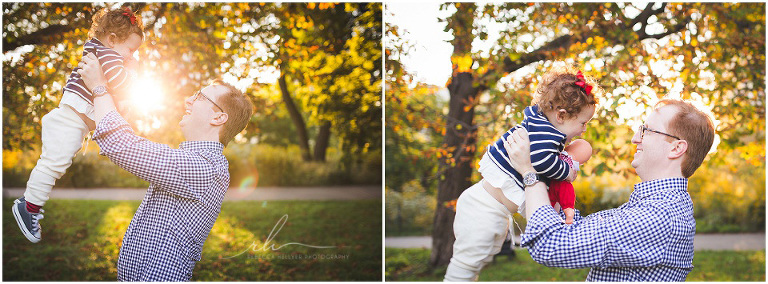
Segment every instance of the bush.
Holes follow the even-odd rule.
[[[315,186],[365,184],[380,184],[382,179],[381,168],[381,150],[364,152],[357,162],[345,167],[341,162],[342,153],[333,148],[329,148],[326,162],[306,162],[302,160],[300,150],[295,146],[286,147],[265,145],[239,144],[232,143],[223,151],[230,164],[231,186]],[[91,141],[87,151],[78,153],[73,160],[73,164],[62,178],[58,180],[56,186],[64,188],[92,188],[96,187],[117,188],[144,188],[148,186],[148,182],[142,180],[115,165],[107,158],[98,154],[98,146]],[[28,152],[3,150],[3,187],[25,187],[30,173],[39,158],[40,152],[39,147]]]
[[[406,182],[399,192],[387,187],[385,188],[386,216],[385,224],[388,235],[430,235],[436,206],[435,196],[428,194],[418,181],[414,181]]]
[[[765,231],[765,168],[763,164],[757,165],[736,161],[737,157],[727,161],[716,167],[715,162],[705,163],[689,180],[689,190],[694,206],[697,233],[729,233]],[[386,188],[386,235],[391,236],[416,235],[427,235],[431,233],[436,196],[425,189],[416,181],[405,182],[401,189]],[[576,195],[576,209],[580,210],[582,217],[602,210],[615,208],[627,202],[635,184],[641,182],[638,176],[625,177],[618,174],[607,173],[600,176],[581,176],[573,183]],[[515,214],[515,219],[523,230],[526,222],[519,214]],[[472,175],[477,179],[482,178],[478,175]]]

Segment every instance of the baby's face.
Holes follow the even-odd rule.
[[[596,107],[595,105],[591,105],[582,109],[580,113],[576,117],[565,119],[563,123],[557,126],[558,130],[565,134],[567,139],[571,139],[577,136],[581,135],[585,132],[587,128],[587,124],[592,118],[595,112]]]
[[[133,32],[125,41],[113,44],[111,48],[117,52],[126,60],[133,60],[133,54],[136,52],[143,42],[143,40],[141,36]]]

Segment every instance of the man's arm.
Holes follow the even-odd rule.
[[[101,69],[101,65],[97,57],[92,52],[83,57],[83,61],[77,65],[82,68],[77,71],[81,76],[87,87],[92,90],[94,88],[98,86],[107,86],[108,81],[105,77]],[[112,96],[107,94],[99,97],[94,97],[95,122],[98,126],[100,122],[106,115],[106,114],[116,109]]]
[[[579,218],[571,225],[564,224],[561,217],[554,210],[549,203],[546,187],[541,181],[532,186],[526,187],[526,217],[528,221],[522,240],[522,245],[528,247],[532,258],[539,263],[550,266],[573,268],[594,267],[609,267],[650,266],[658,264],[664,251],[670,228],[669,216],[663,207],[652,205],[621,210],[617,209],[602,212],[583,218]],[[506,140],[505,147],[509,153],[512,166],[521,173],[534,170],[530,160],[528,133],[524,131],[517,131]],[[646,216],[641,219],[636,216]]]
[[[101,149],[100,153],[108,157],[112,162],[136,176],[153,184],[157,190],[167,191],[178,196],[199,201],[205,192],[220,175],[211,162],[199,155],[182,150],[172,149],[166,145],[153,142],[136,135],[125,120],[115,111],[111,111],[99,123],[94,133],[94,139],[99,145]]]
[[[165,190],[182,197],[198,200],[210,185],[216,175],[214,169],[200,157],[192,157],[186,156],[179,150],[170,149],[167,145],[152,142],[136,135],[128,124],[117,112],[113,100],[109,94],[94,98],[95,116],[97,127],[94,133],[94,139],[100,146],[102,155],[109,157],[114,163],[142,179],[154,184],[161,190]],[[98,59],[92,54],[88,54],[79,65],[82,69],[78,71],[86,84],[91,89],[97,86],[104,86],[107,81],[101,69]],[[187,178],[190,174],[194,178]]]
[[[505,149],[508,154],[511,166],[517,171],[522,174],[529,172],[536,172],[531,162],[529,134],[525,128],[520,128],[508,136],[504,144]],[[526,204],[525,217],[528,219],[538,208],[546,205],[551,208],[546,186],[541,181],[531,186],[525,187],[525,199]]]
[[[669,242],[668,238],[671,233],[671,220],[667,211],[657,204],[645,204],[627,209],[616,209],[599,212],[583,218],[570,225],[563,224],[560,217],[550,208],[540,207],[529,220],[522,238],[521,245],[528,248],[533,260],[546,266],[570,268],[601,267],[647,267],[661,264]]]

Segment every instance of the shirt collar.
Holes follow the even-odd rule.
[[[632,201],[642,199],[651,195],[669,191],[677,191],[686,192],[688,185],[688,179],[680,177],[675,178],[669,178],[652,180],[639,183],[634,186],[634,190],[630,196],[629,200]]]
[[[213,151],[217,153],[222,153],[224,146],[222,143],[214,141],[183,141],[179,146],[179,148],[195,152],[209,151]]]
[[[529,106],[524,109],[524,115],[527,117],[533,117],[546,118],[540,113],[539,108],[537,105],[531,105],[533,106]]]
[[[96,38],[95,37],[91,39],[91,43],[92,42],[100,46],[106,46],[103,43]]]

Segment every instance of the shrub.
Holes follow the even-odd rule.
[[[406,182],[399,191],[394,190],[389,187],[385,188],[386,214],[386,229],[388,234],[405,235],[422,235],[429,234],[431,230],[436,206],[435,196],[430,194],[422,187],[418,181],[414,181]]]
[[[362,154],[358,163],[346,168],[342,166],[340,161],[343,154],[334,148],[329,148],[328,158],[326,162],[306,162],[302,160],[300,150],[295,146],[286,147],[265,145],[237,144],[233,143],[223,151],[230,164],[231,186],[243,185],[250,186],[316,186],[362,184],[380,184],[382,179],[381,168],[381,150],[371,151]],[[98,146],[91,141],[87,151],[81,152],[74,157],[72,165],[63,177],[57,181],[56,187],[69,188],[91,188],[96,187],[119,188],[143,188],[148,186],[148,182],[142,180],[115,165],[107,158],[98,154]],[[21,151],[3,150],[3,187],[25,187],[30,173],[39,158],[40,152],[39,147],[29,151]]]

